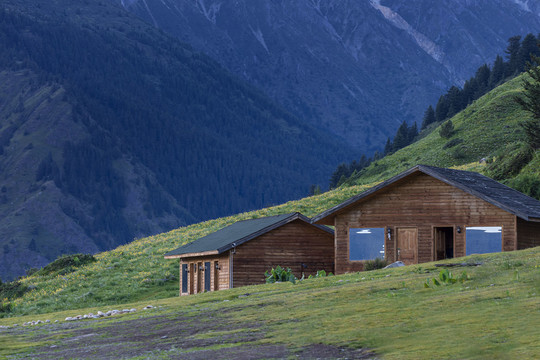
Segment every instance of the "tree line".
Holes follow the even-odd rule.
[[[497,86],[527,70],[531,61],[537,64],[540,53],[540,34],[536,37],[532,34],[528,34],[523,38],[519,35],[509,38],[504,58],[498,54],[491,66],[484,64],[478,68],[474,76],[467,80],[462,87],[452,86],[445,95],[441,95],[435,107],[429,105],[422,118],[420,131],[425,130],[433,124],[439,124],[452,117],[465,108],[475,100],[486,94]],[[382,154],[377,151],[370,159],[363,154],[360,161],[354,161],[348,164],[344,163],[340,164],[332,174],[329,181],[330,188],[334,188],[340,185],[355,172],[359,172],[373,162],[411,144],[416,141],[419,133],[416,122],[411,125],[404,121],[397,130],[393,138],[388,138]],[[529,125],[528,134],[537,131],[535,125]],[[445,132],[451,131],[449,124]],[[534,70],[530,72],[534,76]]]

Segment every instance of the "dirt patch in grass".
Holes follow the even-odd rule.
[[[293,349],[283,344],[268,344],[260,341],[265,337],[264,323],[240,323],[233,321],[226,315],[212,311],[204,311],[193,315],[179,314],[175,317],[170,314],[119,321],[100,320],[46,325],[38,327],[10,329],[9,333],[25,333],[41,341],[50,341],[48,345],[36,348],[29,354],[25,354],[24,358],[55,359],[151,359],[155,358],[178,359],[211,359],[215,360],[226,359],[244,360],[253,359],[282,359],[287,358],[310,359],[375,359],[374,353],[361,349],[341,348],[319,344]]]

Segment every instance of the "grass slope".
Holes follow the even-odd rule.
[[[140,312],[112,319],[81,323],[80,333],[115,334],[134,320],[145,330],[145,334],[155,334],[155,348],[167,349],[152,352],[152,358],[165,358],[201,349],[187,349],[164,344],[167,340],[157,335],[164,324],[154,318],[159,314],[170,320],[178,319],[180,329],[205,323],[225,325],[220,331],[211,326],[183,339],[214,339],[212,349],[225,349],[243,346],[283,345],[291,351],[300,350],[314,344],[323,344],[346,348],[367,348],[386,359],[462,359],[486,359],[539,358],[540,314],[540,247],[521,251],[473,256],[441,262],[455,262],[484,263],[480,266],[450,269],[457,275],[466,270],[469,279],[462,283],[424,288],[425,281],[436,277],[441,269],[430,263],[390,269],[305,280],[297,284],[283,283],[246,287],[185,297],[176,297],[152,302],[159,308],[153,312]],[[85,343],[77,344],[68,339],[74,335],[72,324],[62,324],[9,329],[0,331],[0,343],[16,340],[16,348],[3,350],[3,356],[18,351],[27,351],[52,356],[54,351],[62,351],[69,347],[85,347]],[[230,335],[241,330],[227,331],[229,324],[252,324],[259,335],[240,343]],[[81,313],[96,312],[98,308],[49,314],[41,319],[58,320]],[[0,320],[0,325],[9,325],[37,319],[36,315]],[[37,349],[29,346],[32,339],[46,343],[47,347]],[[138,346],[142,338],[125,338],[117,334],[133,346]],[[146,302],[125,305],[140,309]],[[93,350],[99,352],[99,346],[94,343]],[[141,358],[148,358],[147,354],[139,354]],[[55,350],[48,346],[57,345]]]
[[[22,284],[33,288],[22,297],[13,301],[14,306],[13,315],[40,313],[91,306],[119,304],[129,301],[163,298],[174,296],[178,293],[178,261],[163,260],[163,255],[171,250],[240,220],[286,213],[298,211],[308,216],[312,216],[366,189],[369,186],[355,186],[336,190],[320,195],[286,203],[278,206],[208,221],[181,228],[165,233],[138,240],[110,251],[96,254],[98,261],[66,274],[58,273],[42,276],[36,274],[22,279]]]
[[[425,131],[430,133],[418,141],[402,149],[375,162],[359,174],[348,180],[347,184],[366,184],[389,178],[417,164],[422,164],[443,167],[459,166],[495,156],[509,144],[524,140],[524,134],[519,124],[528,116],[515,102],[513,98],[522,91],[521,82],[521,76],[511,80],[496,88],[473,103],[451,119],[455,130],[453,135],[448,139],[442,138],[439,134],[440,125],[433,125]],[[483,167],[469,169],[483,171]]]
[[[319,195],[273,207],[208,221],[177,229],[170,232],[138,240],[114,250],[96,255],[98,261],[71,273],[59,273],[43,276],[34,275],[21,280],[23,284],[33,289],[22,297],[12,301],[14,308],[10,315],[32,314],[91,306],[119,304],[129,301],[164,298],[176,295],[178,290],[178,265],[176,261],[164,261],[163,254],[177,247],[243,219],[280,214],[297,211],[311,217],[333,206],[389,177],[418,163],[440,166],[453,166],[462,169],[485,172],[486,165],[475,161],[481,157],[491,157],[511,142],[520,141],[523,135],[518,125],[525,115],[513,102],[512,97],[520,91],[520,79],[517,78],[497,88],[477,101],[452,119],[456,130],[451,139],[442,139],[436,129],[419,141],[373,164],[354,182],[363,184],[341,188]],[[531,163],[522,170],[523,174],[540,177],[540,157],[538,153]],[[445,144],[458,138],[463,141],[454,147],[444,149]],[[458,152],[466,155],[455,158]]]

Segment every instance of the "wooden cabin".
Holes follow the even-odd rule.
[[[165,259],[180,259],[180,295],[186,295],[209,291],[213,291],[249,285],[265,283],[265,272],[276,266],[289,267],[296,276],[315,274],[319,270],[334,271],[334,235],[333,230],[325,226],[311,224],[310,219],[299,213],[288,214],[240,221],[181,247],[166,254]]]
[[[517,250],[540,245],[540,202],[478,173],[418,165],[314,217],[313,222],[318,224],[333,225],[335,229],[335,269],[337,274],[363,270],[364,261],[380,257],[390,262],[401,261],[407,264],[420,263],[473,254]]]

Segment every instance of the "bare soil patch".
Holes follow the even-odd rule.
[[[155,358],[204,360],[209,359],[215,360],[230,359],[240,360],[297,358],[302,359],[375,359],[375,355],[363,349],[352,349],[316,344],[301,348],[291,349],[281,344],[262,344],[258,341],[265,337],[264,323],[240,323],[232,321],[222,313],[207,311],[192,315],[180,314],[176,316],[168,315],[147,316],[136,319],[111,321],[107,319],[47,325],[36,327],[15,328],[7,331],[13,334],[26,333],[41,341],[53,339],[50,345],[34,349],[31,353],[13,358],[31,358],[47,360],[60,359],[125,359],[134,358],[151,359]]]

